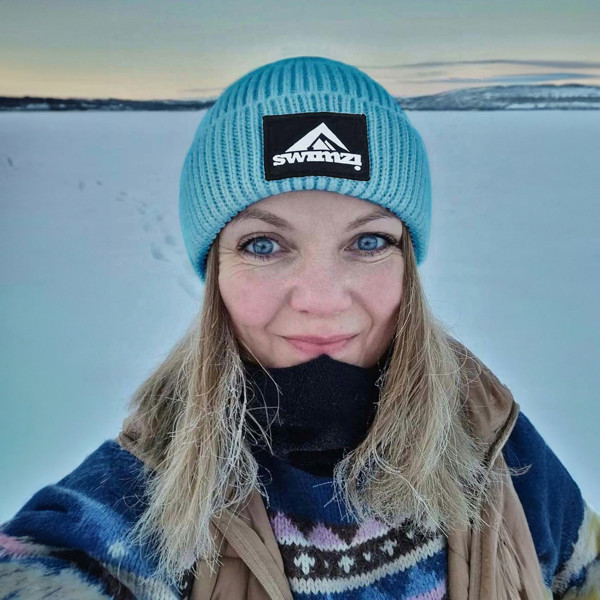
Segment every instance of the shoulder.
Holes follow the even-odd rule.
[[[504,434],[516,419],[519,407],[510,390],[482,360],[477,356],[465,345],[448,334],[447,339],[457,359],[462,377],[464,401],[463,409],[475,435],[486,442],[495,446],[490,451],[499,452],[499,440],[504,438]]]
[[[467,347],[449,335],[450,344],[456,354],[467,382],[468,393],[464,404],[470,421],[481,436],[491,441],[498,436],[501,441],[501,451],[508,466],[512,469],[511,479],[524,511],[546,583],[559,598],[571,590],[600,589],[600,517],[583,498],[579,487],[565,467],[518,405],[508,387]],[[499,435],[504,431],[510,431],[509,436]]]
[[[68,546],[91,544],[100,536],[109,536],[112,529],[132,521],[139,515],[142,508],[146,484],[142,462],[111,439],[104,442],[90,454],[73,470],[56,483],[41,488],[23,505],[11,520],[1,526],[3,531],[32,535],[43,541]],[[96,524],[99,530],[91,535]]]
[[[516,471],[510,476],[525,513],[546,583],[558,592],[586,579],[588,568],[598,569],[597,553],[600,540],[600,523],[597,516],[583,498],[579,487],[565,467],[526,415],[521,411],[513,429],[502,451],[507,465]]]
[[[106,440],[72,471],[56,483],[42,488],[33,495],[10,520],[0,525],[0,589],[10,591],[9,598],[132,598],[127,577],[133,577],[132,581],[152,576],[153,564],[141,556],[140,548],[126,548],[125,534],[144,508],[146,483],[143,463],[114,440]],[[32,594],[34,588],[39,595]]]

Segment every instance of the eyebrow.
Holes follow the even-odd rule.
[[[296,229],[285,219],[258,207],[250,207],[243,212],[241,212],[231,220],[236,223],[247,220],[258,219],[281,229],[292,231]],[[395,217],[395,215],[383,207],[377,209],[350,222],[343,231],[348,232],[372,221],[377,219]]]

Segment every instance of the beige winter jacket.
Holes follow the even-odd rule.
[[[552,600],[543,583],[542,573],[524,511],[508,474],[494,504],[482,507],[489,525],[482,532],[454,531],[448,537],[448,587],[450,600]],[[200,574],[194,581],[190,598],[197,600],[289,600],[293,598],[283,566],[283,561],[260,494],[256,490],[247,505],[237,514],[226,510],[219,519],[212,519],[220,543],[222,563],[218,571],[212,575],[204,563],[199,565]],[[515,424],[520,409],[511,393],[484,364],[461,344],[469,357],[464,367],[468,369],[470,380],[466,408],[476,434],[488,444],[489,465],[498,464],[507,468],[501,451]],[[122,431],[118,441],[135,454],[134,433]]]

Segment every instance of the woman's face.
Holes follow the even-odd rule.
[[[276,368],[292,366],[324,353],[338,360],[363,367],[372,367],[391,343],[402,294],[404,259],[398,247],[403,230],[400,219],[379,205],[361,199],[326,191],[305,190],[284,193],[268,197],[249,206],[226,225],[219,234],[219,289],[234,326],[236,336],[243,341],[266,367]],[[300,336],[332,337],[354,335],[349,341],[326,346],[304,345],[288,339]],[[375,212],[385,215],[353,227],[353,221]],[[251,213],[271,213],[274,218],[264,220]],[[381,234],[394,238],[389,243]]]

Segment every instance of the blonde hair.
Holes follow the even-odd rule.
[[[158,575],[178,583],[191,568],[196,575],[196,561],[205,561],[212,572],[219,567],[219,553],[211,527],[211,518],[226,508],[235,509],[246,502],[255,488],[265,495],[258,476],[258,466],[245,441],[248,392],[244,379],[242,356],[252,351],[235,338],[230,318],[218,290],[218,240],[208,253],[205,289],[200,315],[164,360],[131,397],[129,422],[136,433],[136,455],[146,463],[146,473],[153,470],[148,482],[148,505],[130,533],[132,543],[151,543],[156,552]],[[410,515],[416,526],[448,532],[452,528],[482,528],[480,505],[491,497],[492,485],[503,477],[485,464],[486,445],[473,435],[464,411],[465,396],[469,381],[461,348],[431,313],[422,288],[408,229],[403,225],[400,247],[405,262],[403,292],[389,359],[380,378],[380,400],[374,421],[365,440],[335,466],[334,487],[356,519],[374,517],[394,527]]]

